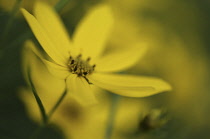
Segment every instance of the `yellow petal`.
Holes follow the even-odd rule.
[[[140,43],[138,43],[133,46],[135,47],[126,47],[129,49],[119,50],[118,50],[114,52],[108,54],[100,58],[96,64],[97,65],[95,69],[98,71],[103,72],[114,72],[127,69],[128,68],[132,66],[137,63],[139,59],[143,57],[147,49],[146,44]]]
[[[50,73],[56,77],[62,79],[66,79],[66,78],[70,73],[68,67],[66,67],[56,64],[45,59],[39,51],[32,41],[26,41],[25,46],[27,48],[30,50],[40,58],[40,59],[45,65]]]
[[[107,90],[120,95],[134,97],[144,97],[153,95],[164,91],[168,91],[171,90],[171,86],[169,84],[162,80],[157,78],[147,77],[138,76],[126,75],[108,74],[94,73],[88,77],[90,81],[91,82],[96,85]]]
[[[80,23],[76,31],[73,39],[75,47],[76,48],[80,49],[79,51],[83,54],[85,58],[89,56],[92,58],[94,58],[100,55],[104,49],[106,41],[108,38],[113,23],[113,19],[112,14],[108,6],[104,5],[100,5],[90,11],[87,15]]]
[[[52,8],[44,2],[42,1],[37,1],[36,5],[35,6],[34,11],[35,16],[38,21],[43,27],[46,31],[46,32],[55,46],[57,51],[62,54],[65,58],[69,58],[70,49],[72,46],[71,41],[70,43],[70,38],[59,16],[54,10],[53,8]]]
[[[44,59],[41,60],[46,64],[44,65],[46,65],[49,72],[56,77],[62,79],[66,79],[67,77],[70,73],[69,69],[66,67],[61,66],[51,62]]]
[[[58,64],[62,65],[66,65],[66,61],[67,62],[63,55],[57,51],[55,46],[52,41],[49,37],[47,33],[44,29],[38,22],[34,16],[33,16],[24,9],[21,9],[22,12],[28,23],[37,39],[43,48],[50,57]]]
[[[66,85],[64,80],[59,80],[61,79],[56,78],[49,73],[46,67],[40,59],[35,54],[32,49],[29,49],[35,45],[31,42],[33,41],[26,41],[24,46],[22,55],[23,63],[23,72],[25,75],[27,81],[28,79],[28,68],[30,68],[30,70],[31,78],[36,89],[42,99],[44,98],[49,99],[49,95],[52,94],[54,94],[50,97],[51,101],[56,102],[58,98],[64,90]]]
[[[40,51],[37,47],[37,45],[36,47],[32,40],[26,40],[24,46],[26,50],[30,51],[30,54],[32,52],[37,56],[40,58],[44,59],[44,57]]]
[[[85,106],[86,105],[92,105],[96,103],[97,102],[90,85],[88,83],[83,77],[78,77],[77,75],[73,74],[71,74],[67,79],[66,84],[67,82],[67,87],[71,96],[72,94],[74,98],[78,100],[81,104]]]

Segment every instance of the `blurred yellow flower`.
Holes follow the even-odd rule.
[[[128,75],[116,74],[111,72],[122,71],[134,65],[142,57],[146,50],[146,46],[143,45],[139,48],[140,43],[134,44],[136,45],[125,50],[125,49],[114,51],[116,52],[101,54],[105,48],[105,43],[110,33],[113,22],[112,14],[108,6],[104,5],[100,5],[92,9],[86,17],[80,22],[72,40],[71,40],[62,23],[60,18],[54,10],[46,4],[40,1],[35,4],[35,17],[22,8],[22,12],[39,42],[43,48],[52,60],[53,61],[43,59],[41,55],[37,53],[42,59],[52,74],[66,81],[67,88],[82,104],[91,104],[96,102],[95,96],[92,92],[92,88],[93,84],[104,89],[120,95],[134,97],[143,97],[152,95],[163,91],[167,91],[171,89],[169,84],[160,79],[149,77],[143,77]],[[36,49],[34,46],[32,49]]]
[[[167,108],[175,115],[186,122],[198,128],[206,124],[205,111],[206,111],[204,98],[207,98],[208,90],[206,84],[208,70],[206,58],[203,49],[205,45],[203,44],[202,39],[198,31],[200,28],[202,23],[200,17],[200,12],[194,4],[190,4],[185,1],[181,1],[179,2],[163,0],[155,1],[148,0],[146,1],[138,1],[139,4],[133,3],[136,7],[128,8],[132,10],[128,12],[127,8],[117,7],[116,14],[119,19],[120,15],[122,21],[118,21],[120,25],[116,29],[115,27],[116,32],[112,33],[111,42],[115,42],[115,46],[126,47],[126,43],[133,41],[137,41],[134,39],[139,39],[147,41],[151,49],[144,58],[141,63],[137,64],[130,69],[129,68],[129,73],[145,73],[154,75],[158,75],[165,78],[173,84],[173,94],[162,96],[163,99],[167,100],[163,105],[167,104]],[[125,6],[129,5],[126,3],[121,4],[119,0],[114,0],[116,4]],[[162,16],[166,22],[162,22],[160,18],[156,15]],[[131,33],[123,34],[122,31],[127,32],[128,28]],[[154,14],[145,16],[145,12]],[[154,99],[153,102],[162,101]],[[180,9],[178,13],[176,9]],[[177,29],[173,29],[176,25]],[[174,8],[167,8],[171,6]],[[132,0],[132,2],[137,0]],[[192,111],[187,111],[188,109]]]

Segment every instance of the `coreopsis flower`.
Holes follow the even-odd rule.
[[[134,46],[130,47],[126,50],[119,50],[108,53],[103,53],[106,45],[106,42],[113,26],[113,17],[110,8],[106,5],[102,4],[93,8],[79,24],[72,38],[68,35],[58,14],[48,5],[40,1],[38,1],[35,6],[34,16],[32,15],[22,8],[22,12],[33,32],[35,36],[43,48],[50,58],[50,60],[44,58],[38,54],[41,57],[51,73],[57,77],[64,79],[68,89],[81,103],[93,103],[97,101],[91,89],[93,85],[97,86],[114,93],[125,96],[134,97],[143,97],[152,95],[161,92],[170,90],[171,88],[169,84],[162,80],[157,78],[122,74],[117,74],[115,73],[126,69],[135,64],[142,57],[146,50],[146,46],[136,43]],[[49,86],[51,85],[46,83],[44,84]]]
[[[110,95],[101,89],[93,87],[93,88],[96,93],[97,99],[101,102],[91,107],[82,107],[81,104],[76,101],[68,93],[56,111],[50,119],[51,123],[58,125],[61,129],[67,139],[71,138],[76,139],[86,138],[87,139],[91,139],[95,138],[100,139],[104,138],[107,128],[108,121],[110,116],[112,99],[110,99]],[[60,96],[65,87],[64,81],[57,78],[51,75],[44,64],[35,54],[30,48],[34,45],[32,41],[26,41],[24,48],[22,52],[22,59],[23,73],[27,73],[27,67],[30,66],[31,76],[34,85],[45,107],[45,110],[48,114]],[[130,136],[140,130],[139,127],[140,122],[141,122],[146,114],[148,114],[150,108],[150,104],[144,101],[137,98],[132,98],[122,97],[118,100],[117,107],[114,117],[112,138],[116,139],[120,139],[124,136]],[[27,112],[31,119],[39,123],[41,119],[38,106],[30,89],[24,88],[20,88],[19,95],[21,99],[25,105]],[[52,87],[46,86],[41,82],[48,82]]]
[[[94,91],[96,92],[97,98],[101,102],[97,104],[99,105],[94,105],[90,107],[84,107],[73,98],[69,92],[65,98],[56,110],[50,119],[50,122],[59,126],[67,139],[71,138],[75,139],[79,139],[83,138],[90,139],[96,138],[98,139],[103,138],[104,134],[105,134],[106,124],[108,118],[109,110],[109,102],[110,98],[108,93],[101,89],[93,87]],[[27,73],[27,67],[30,66],[31,76],[34,85],[42,101],[45,108],[46,113],[49,113],[55,104],[58,100],[65,88],[65,84],[62,84],[64,81],[57,78],[50,74],[43,62],[40,60],[30,48],[31,45],[34,45],[32,41],[26,41],[22,53],[22,59],[23,73]],[[32,91],[28,88],[19,88],[19,95],[21,99],[25,105],[27,112],[30,118],[35,122],[40,123],[41,119],[42,119],[38,105],[34,98]],[[45,85],[43,82],[50,83],[51,87]]]

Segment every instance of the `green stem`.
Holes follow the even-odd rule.
[[[36,100],[40,110],[43,122],[41,126],[36,130],[35,131],[31,137],[31,139],[37,139],[40,134],[43,129],[44,128],[46,127],[49,121],[53,114],[59,106],[65,97],[67,93],[67,89],[65,89],[65,90],[62,94],[60,98],[58,100],[54,106],[50,111],[48,115],[47,115],[43,104],[33,84],[31,78],[30,73],[30,69],[28,73],[29,81],[30,85],[32,89],[32,91]]]
[[[61,11],[63,8],[64,6],[65,8],[65,5],[69,2],[71,1],[69,0],[61,0],[54,6],[56,7],[54,7],[57,12]]]
[[[65,89],[65,90],[62,94],[61,96],[56,103],[49,113],[48,116],[48,122],[49,120],[52,116],[55,111],[61,103],[65,97],[67,93],[67,89]]]
[[[28,74],[29,82],[34,96],[36,100],[40,110],[42,118],[43,124],[44,125],[48,124],[47,123],[47,117],[45,109],[43,104],[35,88],[31,79],[30,70],[29,68]]]
[[[16,2],[12,10],[10,18],[9,18],[5,28],[3,34],[2,33],[1,44],[3,44],[4,43],[7,36],[10,30],[14,20],[15,16],[19,10],[21,5],[22,0],[16,0]]]
[[[111,107],[109,113],[107,126],[106,128],[105,139],[111,139],[112,134],[113,130],[113,126],[114,126],[113,124],[115,119],[116,111],[117,113],[118,104],[120,96],[116,95],[114,95],[113,94]]]

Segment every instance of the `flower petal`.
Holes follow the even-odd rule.
[[[76,48],[81,50],[78,51],[83,54],[85,58],[89,57],[94,58],[100,55],[104,49],[105,44],[111,30],[111,29],[113,22],[113,18],[110,10],[108,6],[104,5],[99,5],[101,6],[98,6],[89,12],[89,13],[80,23],[76,31],[73,39],[75,47]]]
[[[41,60],[46,64],[44,65],[46,65],[49,72],[56,77],[62,79],[66,79],[67,77],[70,73],[69,69],[66,67],[61,66],[51,62],[44,59]]]
[[[144,97],[153,95],[164,91],[168,91],[171,90],[171,86],[169,84],[162,80],[157,78],[147,77],[137,76],[127,75],[107,74],[95,73],[91,75],[88,78],[92,83],[100,87],[110,91],[117,94],[125,96],[134,97]]]
[[[35,16],[38,21],[43,27],[46,31],[46,32],[55,46],[57,51],[62,54],[65,58],[69,58],[69,56],[70,48],[73,46],[70,41],[70,38],[59,16],[55,11],[55,10],[45,3],[46,2],[41,1],[37,1],[35,6],[34,11]]]
[[[64,90],[66,85],[64,80],[59,80],[61,79],[56,78],[50,74],[46,67],[40,59],[34,52],[31,48],[31,46],[33,47],[34,45],[32,41],[29,40],[25,42],[22,53],[22,59],[23,73],[28,84],[28,71],[30,68],[30,73],[31,79],[34,85],[42,100],[44,99],[45,100],[49,99],[49,95],[51,95],[50,98],[50,100],[54,106],[54,104],[58,98]],[[52,107],[52,105],[49,105],[49,107],[45,105],[46,110],[50,110],[48,109]],[[44,103],[47,101],[43,101]]]
[[[54,45],[44,29],[39,23],[34,16],[33,16],[24,9],[21,9],[22,12],[28,23],[37,39],[43,48],[47,53],[57,64],[64,65],[66,64],[66,60],[62,55],[62,54],[57,52],[55,45]]]
[[[25,47],[29,49],[40,58],[40,59],[45,65],[50,73],[56,77],[62,79],[66,79],[66,78],[70,73],[68,67],[64,67],[60,65],[56,64],[45,59],[39,51],[32,41],[26,41]]]
[[[97,102],[90,85],[88,83],[85,79],[74,74],[71,74],[67,79],[66,84],[67,82],[67,87],[69,90],[71,96],[72,93],[73,97],[74,97],[83,105],[91,105],[96,103]]]
[[[96,64],[97,65],[95,69],[100,72],[114,72],[127,69],[135,64],[139,61],[139,59],[143,57],[147,49],[146,44],[140,43],[138,43],[133,46],[135,47],[128,47],[128,49],[120,50],[118,50],[114,52],[108,54],[104,56],[99,59],[98,60]]]

